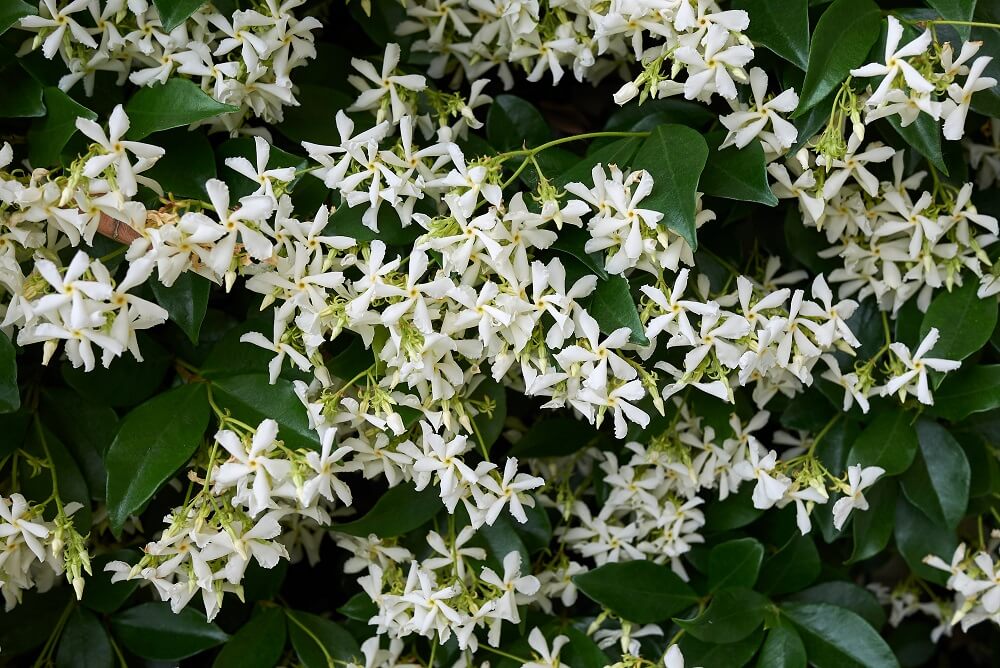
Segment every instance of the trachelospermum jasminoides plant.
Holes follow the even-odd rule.
[[[0,664],[127,666],[152,661],[187,665],[644,667],[989,665],[1000,619],[1000,368],[998,353],[1000,122],[1000,12],[988,2],[932,0],[909,10],[868,0],[636,0],[617,2],[578,0],[217,0],[8,0],[0,4],[0,286],[0,595]]]

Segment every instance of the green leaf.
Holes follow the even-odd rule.
[[[821,565],[818,552],[810,536],[801,535],[796,533],[784,546],[764,562],[756,586],[758,590],[770,595],[777,595],[797,591],[811,584],[820,575]]]
[[[134,94],[127,104],[126,109],[131,125],[127,135],[129,139],[140,140],[155,132],[186,125],[222,114],[238,111],[238,107],[218,102],[190,80],[179,78],[170,78],[166,83],[150,87],[144,87]]]
[[[647,561],[633,561],[606,564],[590,571],[573,576],[573,581],[585,595],[627,620],[641,624],[654,623],[665,620],[697,603],[697,593],[667,566]]]
[[[115,637],[132,653],[142,658],[157,661],[178,661],[228,641],[229,636],[213,623],[206,622],[204,614],[189,606],[174,614],[167,603],[152,602],[139,605],[116,614],[110,619]]]
[[[709,504],[705,509],[706,529],[713,531],[724,531],[739,528],[749,524],[758,518],[764,511],[753,506],[751,495],[752,491],[750,486],[744,486],[738,493],[729,495],[726,499]]]
[[[706,668],[740,668],[749,662],[760,646],[764,633],[762,628],[737,642],[721,644],[704,642],[686,633],[681,637],[678,643],[685,660],[685,665],[692,666],[700,666]]]
[[[158,343],[153,339],[140,333],[137,338],[144,358],[144,362],[139,362],[129,353],[113,360],[108,368],[100,366],[88,372],[65,363],[61,367],[61,373],[66,383],[80,394],[100,403],[115,407],[133,406],[152,396],[160,386],[171,363],[170,354]]]
[[[664,213],[661,223],[684,238],[693,250],[697,250],[695,219],[697,206],[696,197],[700,175],[705,167],[709,151],[705,140],[701,133],[683,125],[667,124],[658,126],[643,143],[635,159],[635,167],[647,170],[653,176],[654,184],[651,194],[642,203],[644,207]]]
[[[819,584],[799,592],[794,593],[789,596],[789,600],[802,603],[827,603],[851,610],[860,616],[877,630],[883,626],[886,620],[885,612],[879,602],[871,592],[851,582],[837,580]]]
[[[332,525],[336,531],[357,536],[366,536],[371,533],[386,538],[404,534],[426,523],[443,508],[442,503],[432,489],[426,489],[418,492],[408,483],[401,483],[385,492],[364,516],[356,520],[342,524]]]
[[[629,166],[632,160],[636,155],[642,143],[642,139],[638,137],[628,137],[612,141],[582,158],[574,166],[553,179],[553,184],[559,187],[564,187],[567,183],[577,182],[593,184],[592,170],[597,165],[616,165],[624,170]],[[559,233],[561,238],[569,229],[564,229]]]
[[[809,47],[809,33],[808,4],[807,0],[784,0],[779,3],[768,0],[738,0],[732,4],[733,8],[746,10],[751,18],[746,34],[754,42],[758,43],[802,70],[807,70]]]
[[[715,590],[733,586],[753,587],[757,579],[764,553],[763,545],[757,540],[753,538],[740,538],[721,543],[713,547],[709,555],[708,580],[710,589]]]
[[[621,276],[612,276],[606,280],[598,280],[596,288],[590,296],[587,310],[597,322],[602,332],[609,334],[622,327],[629,327],[631,342],[647,346],[649,342],[645,335],[636,305],[631,293],[628,280]]]
[[[561,457],[570,455],[585,447],[598,437],[593,427],[584,421],[569,417],[555,417],[536,421],[515,444],[511,450],[510,455],[520,457]]]
[[[297,655],[305,668],[328,668],[336,662],[348,662],[361,657],[360,649],[356,641],[345,629],[333,622],[313,614],[299,611],[286,610],[290,638]]]
[[[206,314],[211,283],[208,279],[190,272],[185,272],[180,275],[170,287],[165,286],[157,280],[150,282],[150,286],[160,306],[166,309],[172,322],[178,325],[192,343],[197,344],[202,323]]]
[[[776,206],[778,201],[768,184],[764,153],[760,142],[754,141],[742,149],[732,146],[720,150],[719,146],[726,136],[724,132],[710,133],[706,138],[709,148],[708,158],[700,178],[699,189],[706,194],[728,199],[761,203],[770,206]]]
[[[1000,365],[983,365],[979,366],[968,366],[956,372],[948,374],[934,394],[934,405],[930,409],[933,413],[953,422],[959,421],[974,413],[989,411],[1000,406]]]
[[[922,339],[933,326],[940,331],[940,338],[930,352],[931,357],[960,361],[977,351],[987,343],[997,323],[997,300],[993,298],[981,299],[977,296],[978,283],[970,279],[950,292],[943,292],[934,298],[921,323],[920,334]]]
[[[853,445],[847,459],[847,465],[879,466],[885,469],[887,475],[899,475],[910,467],[917,451],[917,432],[911,424],[913,415],[899,409],[879,413],[874,419],[862,432]]]
[[[976,5],[976,0],[927,0],[927,3],[939,13],[942,18],[954,21],[963,21],[967,22],[972,21],[974,12]],[[952,25],[951,27],[955,29],[963,40],[968,40],[971,32],[971,27],[967,25]]]
[[[367,623],[369,619],[376,615],[378,611],[378,607],[364,591],[357,593],[353,596],[343,605],[336,611],[349,619]]]
[[[907,499],[931,519],[951,529],[955,529],[965,513],[969,499],[970,473],[969,463],[964,451],[955,439],[940,424],[922,418],[917,425],[920,453],[910,468],[901,478],[902,489]]]
[[[215,399],[221,407],[229,409],[236,418],[254,427],[266,419],[275,419],[279,425],[278,438],[292,449],[319,449],[318,435],[310,428],[306,410],[296,395],[291,381],[279,377],[274,384],[270,384],[268,374],[247,374],[224,377],[213,381],[212,386]]]
[[[42,117],[33,121],[28,133],[28,154],[33,167],[49,167],[59,164],[60,153],[76,130],[76,121],[79,116],[95,121],[97,114],[76,102],[65,93],[56,87],[46,87],[43,92],[43,99],[47,113]]]
[[[298,106],[288,106],[283,109],[283,121],[275,127],[281,134],[297,143],[304,141],[328,145],[338,145],[341,140],[335,121],[337,110],[349,107],[354,102],[354,96],[328,86],[308,83],[300,84],[296,83]],[[345,63],[349,62],[350,58],[344,58]]]
[[[495,97],[487,115],[486,126],[487,138],[491,145],[501,151],[515,150],[524,147],[534,147],[544,143],[551,138],[551,132],[544,118],[537,108],[522,98],[507,94],[502,94]],[[515,158],[514,165],[519,164]]]
[[[411,245],[425,230],[415,223],[404,227],[394,209],[387,206],[380,207],[377,216],[378,233],[363,224],[363,216],[368,207],[364,205],[349,207],[345,201],[330,216],[329,221],[324,230],[324,234],[348,236],[359,241],[370,241],[379,239],[390,245]]]
[[[722,589],[714,594],[707,608],[695,618],[688,620],[674,618],[674,623],[699,640],[716,643],[727,643],[736,642],[749,636],[763,621],[765,608],[768,604],[767,598],[747,588]]]
[[[24,70],[17,61],[13,61],[5,67],[0,67],[0,77],[4,79],[5,89],[5,94],[0,101],[0,118],[35,118],[45,116],[46,110],[43,100],[43,88],[41,84]]]
[[[18,410],[20,406],[20,397],[17,376],[16,351],[12,343],[5,333],[0,332],[0,413],[8,413]]]
[[[205,187],[207,181],[217,176],[215,161],[215,153],[205,133],[200,131],[190,131],[185,128],[174,128],[157,137],[157,143],[165,147],[166,152],[144,175],[154,179],[160,184],[165,192],[180,197],[207,200],[208,196]],[[234,195],[231,187],[231,194],[235,200],[239,195]]]
[[[662,98],[654,100],[647,100],[641,104],[634,100],[612,114],[602,129],[606,131],[631,131],[635,132],[653,130],[656,126],[668,123],[675,123],[695,128],[703,127],[714,121],[717,116],[704,105],[686,100],[674,98]]]
[[[170,479],[183,464],[188,461],[200,445],[209,420],[209,408],[204,384],[189,384],[168,391],[141,405],[126,416],[117,435],[106,455],[108,519],[114,533],[119,534],[126,518],[142,509],[163,483]]]
[[[904,495],[899,495],[897,499],[895,518],[895,529],[894,534],[897,547],[912,572],[919,577],[943,585],[949,574],[930,567],[922,562],[925,557],[932,554],[949,561],[958,543],[955,532],[942,525],[931,520],[907,500]]]
[[[809,662],[819,668],[892,668],[899,666],[890,648],[874,629],[862,618],[853,612],[837,606],[823,603],[785,603],[780,610],[790,619],[797,629],[805,646]]]
[[[279,664],[284,650],[286,638],[285,612],[279,607],[263,607],[227,641],[213,663],[213,668],[270,668]]]
[[[139,586],[139,580],[129,580],[111,583],[111,573],[105,571],[104,567],[112,561],[123,561],[131,564],[138,563],[142,555],[136,550],[117,550],[93,558],[92,565],[93,575],[87,578],[82,604],[92,610],[105,614],[110,614],[116,612]]]
[[[944,161],[941,142],[941,129],[939,123],[927,114],[918,114],[917,119],[906,127],[902,127],[899,116],[893,115],[888,117],[888,121],[904,141],[906,145],[913,148],[930,161],[933,166],[945,175],[949,174],[948,168]]]
[[[37,9],[23,0],[5,0],[0,6],[0,35],[4,34],[7,30],[16,24],[23,16],[33,15],[37,13]]]
[[[864,492],[869,504],[868,511],[852,513],[852,527],[854,546],[849,562],[851,563],[867,559],[881,553],[888,544],[894,529],[896,499],[898,492],[897,484],[892,480],[882,480]]]
[[[62,387],[45,388],[41,395],[42,416],[46,424],[64,443],[79,467],[93,498],[104,500],[107,473],[104,464],[104,455],[117,433],[119,422],[117,414],[110,408],[93,402],[70,389]]]
[[[164,31],[169,32],[182,23],[193,13],[206,3],[206,0],[153,0],[153,3],[159,15],[162,26]]]
[[[558,233],[558,238],[550,247],[551,249],[576,258],[581,262],[595,275],[605,281],[609,276],[604,267],[604,259],[602,255],[596,252],[590,253],[585,250],[586,242],[591,238],[589,233],[584,228],[566,227]]]
[[[760,652],[757,663],[757,668],[806,668],[806,653],[804,645],[800,637],[793,627],[781,625],[770,629]]]
[[[114,664],[113,651],[106,631],[103,625],[94,613],[82,607],[76,606],[71,612],[61,633],[55,662],[56,668],[111,668]]]
[[[881,10],[872,0],[835,0],[820,18],[813,33],[806,72],[799,103],[794,116],[801,115],[832,93],[849,75],[850,70],[862,65],[866,56],[879,37],[882,23]]]
[[[10,611],[0,610],[0,643],[6,662],[13,665],[31,665],[32,661],[10,662],[9,658],[43,645],[56,627],[72,596],[71,587],[57,586],[42,594],[33,588],[24,593],[22,601]]]

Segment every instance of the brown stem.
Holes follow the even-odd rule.
[[[124,222],[117,219],[113,218],[105,213],[101,213],[100,219],[97,231],[101,235],[126,245],[130,245],[133,241],[141,236],[139,232]]]

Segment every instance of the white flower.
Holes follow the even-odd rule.
[[[739,148],[745,147],[755,138],[764,133],[764,143],[775,153],[781,153],[795,143],[797,136],[797,129],[792,124],[781,117],[777,112],[790,113],[795,109],[798,103],[798,97],[793,89],[786,90],[770,100],[766,100],[767,88],[767,75],[761,68],[752,68],[749,73],[750,83],[753,99],[753,106],[737,110],[732,114],[721,116],[719,120],[730,131],[719,148],[734,145]],[[773,132],[763,133],[769,122]]]
[[[904,343],[895,342],[890,345],[890,349],[903,364],[906,369],[900,374],[892,377],[881,390],[882,396],[887,396],[899,392],[902,400],[908,392],[916,396],[921,403],[933,406],[933,398],[929,387],[927,369],[942,372],[957,370],[962,362],[936,358],[925,357],[933,348],[939,340],[939,332],[937,328],[931,328],[912,355]]]
[[[88,159],[84,166],[84,175],[90,178],[99,177],[107,167],[113,166],[118,189],[125,197],[133,197],[137,192],[137,174],[151,167],[166,152],[163,148],[144,143],[124,140],[122,138],[130,127],[130,123],[122,105],[118,104],[113,110],[109,120],[109,131],[107,135],[101,126],[92,120],[81,117],[76,119],[76,127],[85,135],[96,143],[103,152]],[[130,152],[139,158],[134,166],[129,160],[126,151]]]
[[[897,76],[901,72],[908,86],[915,91],[927,93],[933,90],[934,86],[920,75],[906,59],[926,52],[932,41],[932,36],[929,30],[925,30],[921,35],[903,47],[897,48],[903,35],[903,28],[898,19],[891,15],[888,18],[888,31],[885,48],[885,64],[872,63],[856,69],[851,69],[851,76],[868,77],[883,76],[882,81],[866,102],[869,106],[876,107],[882,103],[891,89]]]
[[[949,86],[948,93],[950,100],[946,101],[943,114],[946,118],[943,128],[943,133],[946,139],[953,140],[961,139],[964,134],[965,122],[973,94],[979,91],[991,89],[997,85],[997,80],[992,77],[985,77],[981,75],[988,64],[992,61],[992,57],[984,56],[976,59],[971,66],[965,83],[961,86],[954,83]]]
[[[386,108],[390,113],[387,118],[394,123],[410,111],[400,95],[400,88],[418,93],[426,87],[426,79],[420,75],[402,75],[394,73],[401,57],[399,44],[391,43],[386,45],[380,73],[369,61],[355,58],[351,60],[351,64],[362,76],[351,75],[348,80],[361,91],[359,97],[348,110],[352,111],[377,109],[377,119],[379,123],[386,118]]]
[[[565,665],[560,662],[559,655],[561,650],[569,641],[568,636],[558,635],[552,640],[551,650],[540,629],[536,626],[529,634],[528,641],[529,645],[534,651],[535,655],[533,661],[522,664],[522,668],[560,668]]]
[[[39,561],[43,563],[46,559],[46,549],[41,541],[49,536],[50,530],[43,523],[33,520],[34,514],[25,497],[19,493],[13,493],[10,497],[10,501],[0,496],[0,524],[0,537],[9,546],[13,544],[12,537],[18,537],[24,542]]]
[[[842,528],[854,508],[861,510],[867,510],[869,506],[867,500],[861,492],[869,487],[886,472],[883,468],[876,466],[863,467],[859,464],[849,467],[847,472],[849,489],[844,496],[836,501],[833,507],[834,526],[838,531]]]

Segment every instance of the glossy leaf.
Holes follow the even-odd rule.
[[[752,41],[760,44],[803,71],[807,69],[809,49],[808,0],[785,0],[779,3],[768,0],[738,0],[732,4],[734,9],[742,9],[748,12],[751,18],[750,24],[746,32]]]
[[[818,552],[812,539],[807,535],[803,536],[796,533],[783,547],[764,562],[756,586],[759,591],[772,595],[787,593],[799,590],[812,583],[819,575],[821,566]]]
[[[168,32],[173,30],[177,26],[184,22],[191,14],[205,4],[205,0],[153,0],[153,3],[157,10],[164,30]]]
[[[693,619],[673,619],[677,625],[699,640],[716,643],[731,643],[747,638],[763,621],[765,608],[768,604],[767,598],[747,588],[734,588],[720,590],[714,594],[707,608]]]
[[[832,93],[849,75],[851,69],[857,68],[864,64],[867,54],[878,38],[882,23],[882,16],[879,7],[871,0],[835,0],[824,12],[817,23],[812,37],[806,74],[795,115],[801,115]]]
[[[776,206],[779,202],[769,186],[763,149],[759,141],[753,141],[742,149],[732,146],[722,149],[718,148],[725,136],[724,132],[710,135],[706,138],[709,148],[708,158],[700,178],[699,189],[706,194],[728,199],[760,203],[769,206]]]
[[[890,648],[874,629],[862,618],[849,610],[825,603],[785,603],[780,610],[795,626],[805,646],[809,662],[819,668],[897,668],[898,663]]]
[[[944,427],[929,420],[921,420],[917,425],[920,453],[908,471],[901,478],[902,489],[907,499],[932,520],[953,530],[964,515],[968,504],[970,480],[970,469],[968,460],[963,449]]]
[[[863,560],[880,554],[888,544],[894,529],[896,499],[898,492],[897,484],[891,480],[882,480],[864,492],[869,505],[868,511],[852,513],[852,527],[854,546],[849,562],[854,562]]]
[[[955,532],[940,524],[933,521],[911,503],[901,494],[897,499],[895,517],[894,535],[897,548],[912,572],[923,579],[944,584],[949,574],[927,566],[922,560],[929,555],[936,555],[949,562],[958,543]]]
[[[142,658],[157,661],[179,661],[226,642],[229,636],[213,623],[206,622],[204,614],[192,606],[186,607],[178,613],[173,613],[167,603],[152,602],[139,605],[114,615],[111,619],[114,635],[127,650]]]
[[[55,87],[45,87],[43,97],[47,114],[33,122],[28,133],[28,145],[29,157],[34,167],[47,167],[59,164],[60,152],[76,131],[76,121],[79,116],[92,120],[98,118],[95,113],[72,99],[66,93]]]
[[[678,642],[687,666],[698,666],[706,668],[740,668],[746,665],[757,651],[765,633],[760,629],[741,640],[733,643],[711,643],[700,640],[689,634],[684,634]]]
[[[558,457],[567,456],[585,447],[598,437],[593,427],[584,421],[575,418],[559,416],[536,421],[514,445],[511,451],[511,456],[546,457]]]
[[[35,14],[37,13],[37,9],[23,0],[5,0],[0,5],[0,35],[4,34],[7,30],[16,24],[22,17]]]
[[[966,280],[962,286],[953,288],[951,292],[941,291],[932,301],[921,324],[920,335],[922,339],[933,326],[939,330],[940,338],[927,356],[952,360],[962,360],[981,348],[987,343],[997,323],[998,310],[996,299],[981,299],[977,296],[978,282],[973,280]]]
[[[756,664],[758,668],[806,668],[806,653],[804,645],[799,635],[792,626],[781,625],[770,629],[767,634]]]
[[[605,280],[599,280],[595,289],[591,295],[587,310],[597,322],[602,332],[609,334],[622,327],[627,327],[630,331],[630,341],[642,345],[648,345],[649,342],[645,335],[635,302],[632,296],[628,280],[621,276],[612,276]]]
[[[635,159],[635,167],[647,170],[655,180],[651,194],[642,203],[644,208],[662,212],[664,216],[660,223],[684,238],[693,250],[697,249],[695,220],[696,210],[696,196],[699,180],[708,158],[708,147],[702,134],[683,125],[668,124],[658,126],[643,143]]]
[[[228,640],[212,664],[213,668],[270,668],[279,664],[286,643],[286,622],[284,610],[277,607],[263,607]]]
[[[205,386],[200,384],[188,384],[164,393],[138,407],[126,416],[106,456],[108,519],[113,531],[118,534],[128,516],[140,511],[157,490],[192,456],[201,443],[208,425],[209,409]]]
[[[95,614],[88,609],[78,606],[71,611],[61,633],[55,659],[55,668],[111,668],[114,664],[114,654],[106,630]]]
[[[744,538],[727,541],[713,547],[709,555],[709,566],[708,571],[709,587],[714,590],[730,587],[753,587],[757,579],[764,553],[763,545],[757,540],[753,538]]]
[[[170,320],[179,326],[192,343],[197,344],[202,323],[207,311],[209,294],[212,283],[205,278],[188,271],[180,275],[169,288],[156,280],[150,282],[150,286],[160,306],[167,310]]]
[[[550,139],[551,132],[544,118],[536,107],[522,98],[507,94],[502,94],[495,97],[487,115],[486,126],[487,137],[491,145],[501,151],[514,150],[526,147],[534,147],[544,143]],[[515,158],[512,163],[517,166],[519,158]]]
[[[633,561],[606,564],[590,571],[573,576],[573,581],[586,596],[608,608],[624,619],[641,624],[660,622],[686,609],[697,601],[697,596],[693,589],[679,577],[667,566],[645,561]]]
[[[917,433],[911,423],[914,416],[902,410],[893,410],[879,413],[858,437],[851,449],[847,459],[847,465],[879,466],[885,469],[887,475],[897,475],[907,470],[913,461],[918,448]]]
[[[953,422],[959,421],[972,414],[992,410],[1000,406],[1000,365],[982,365],[980,366],[969,366],[948,374],[934,393],[934,404],[931,409],[933,413]]]
[[[879,601],[869,590],[850,582],[835,580],[816,585],[790,595],[787,600],[804,603],[827,603],[851,610],[860,616],[878,631],[886,621],[886,615]]]
[[[218,102],[190,80],[179,78],[170,78],[163,84],[142,88],[133,95],[126,106],[126,111],[131,123],[127,136],[134,140],[140,140],[155,132],[186,125],[222,114],[238,111],[238,107]]]
[[[927,0],[928,4],[939,12],[940,16],[944,19],[961,22],[968,22],[973,20],[973,14],[977,3],[976,0]],[[957,24],[952,26],[963,40],[969,40],[970,30],[970,26]]]
[[[271,385],[267,373],[223,377],[212,381],[213,395],[220,406],[231,411],[234,417],[254,426],[266,419],[275,419],[279,425],[278,438],[291,448],[319,449],[318,435],[310,428],[305,409],[295,393],[292,382],[280,377]]]
[[[418,492],[408,483],[401,483],[385,492],[379,499],[371,510],[359,519],[346,523],[333,525],[336,531],[357,536],[366,536],[373,533],[383,538],[401,535],[426,523],[443,508],[442,503],[432,489],[426,489]]]
[[[917,115],[917,119],[906,127],[902,126],[898,116],[894,115],[888,118],[891,125],[904,141],[906,146],[913,148],[930,161],[935,168],[947,176],[949,172],[942,154],[942,144],[940,123],[926,114],[922,113]]]
[[[337,662],[349,662],[362,656],[356,640],[343,628],[330,620],[306,612],[287,610],[289,635],[297,656],[305,668],[327,668]]]

